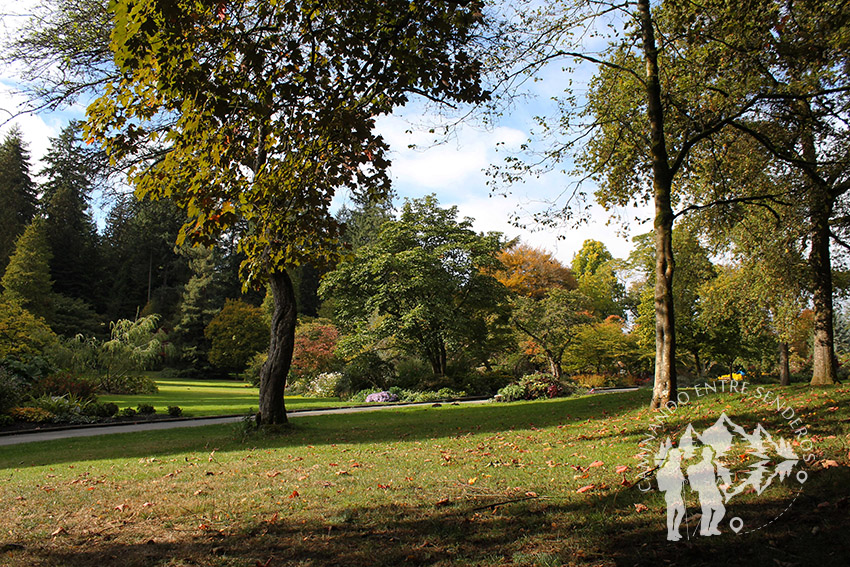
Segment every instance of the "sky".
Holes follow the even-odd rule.
[[[577,228],[569,226],[546,228],[529,222],[526,229],[513,226],[510,219],[518,213],[525,218],[545,208],[549,202],[563,202],[559,198],[569,186],[570,180],[562,174],[555,172],[514,185],[506,195],[492,194],[484,171],[492,165],[502,163],[506,156],[529,138],[535,115],[549,115],[552,110],[551,96],[562,91],[571,77],[578,89],[587,76],[570,76],[556,69],[545,74],[542,81],[534,83],[535,96],[515,106],[499,123],[488,128],[473,124],[464,124],[447,140],[435,146],[426,128],[436,121],[418,103],[409,104],[399,114],[379,119],[378,130],[390,144],[392,165],[390,171],[397,196],[396,206],[400,206],[404,198],[416,198],[435,193],[442,206],[456,206],[460,216],[474,218],[474,229],[482,232],[497,231],[553,253],[559,260],[568,265],[586,238],[602,241],[616,258],[626,258],[632,248],[631,237],[651,230],[651,223],[639,222],[632,211],[618,211],[630,219],[625,230],[621,224],[609,223],[610,215],[596,204],[583,214],[587,222]],[[32,171],[37,173],[51,141],[71,119],[84,119],[84,107],[80,105],[61,112],[21,115],[9,120],[21,107],[23,99],[13,91],[19,80],[14,69],[0,68],[0,136],[4,136],[15,123],[19,126],[31,152]],[[14,0],[11,6],[1,6],[0,36],[13,34],[37,0]],[[643,218],[651,216],[645,208],[634,211]],[[347,200],[342,196],[334,201],[338,207]]]

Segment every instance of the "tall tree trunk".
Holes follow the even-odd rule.
[[[655,288],[656,342],[655,379],[651,407],[656,409],[677,398],[677,386],[675,351],[675,325],[673,303],[673,278],[674,266],[672,244],[673,213],[671,203],[672,181],[673,173],[670,168],[664,130],[664,113],[661,97],[658,64],[658,55],[649,0],[639,0],[638,5],[642,38],[642,47],[646,65],[646,86],[648,117],[650,129],[651,154],[653,173],[653,186],[655,205],[656,282]]]
[[[779,347],[779,367],[780,385],[785,386],[790,385],[790,367],[789,344],[786,342],[780,342]]]
[[[813,368],[812,385],[827,385],[837,383],[837,369],[834,352],[833,303],[832,293],[833,289],[830,254],[829,213],[830,206],[822,204],[819,211],[812,210],[812,218],[811,249],[809,260],[813,275],[814,338],[813,353]]]
[[[830,219],[833,213],[834,199],[824,181],[814,173],[818,165],[818,158],[815,137],[811,128],[812,120],[812,113],[808,100],[798,102],[801,114],[805,120],[800,135],[803,158],[810,169],[804,174],[808,187],[808,198],[811,246],[809,265],[812,271],[813,283],[814,332],[812,385],[828,385],[837,383],[837,366],[834,352],[833,301],[833,288],[830,249]]]
[[[274,302],[274,309],[272,315],[268,358],[261,371],[259,408],[261,424],[282,424],[287,422],[284,398],[284,390],[293,355],[295,329],[297,321],[297,314],[294,290],[290,277],[284,269],[273,273],[269,280]]]

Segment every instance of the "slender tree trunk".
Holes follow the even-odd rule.
[[[272,315],[268,358],[261,371],[260,380],[259,418],[261,424],[285,424],[287,420],[284,398],[284,391],[293,353],[295,328],[297,320],[296,302],[292,283],[286,271],[282,269],[272,274],[269,280],[273,295],[274,307]]]
[[[553,354],[548,352],[546,354],[549,363],[550,371],[551,375],[557,380],[561,380],[562,370],[559,359]]]
[[[779,367],[780,385],[785,386],[790,385],[790,367],[789,344],[786,342],[780,342],[779,347]]]
[[[664,113],[661,97],[658,64],[658,55],[649,0],[639,0],[638,4],[644,56],[646,65],[646,83],[648,118],[649,122],[655,208],[656,282],[655,289],[656,343],[655,378],[651,408],[658,408],[677,398],[677,385],[675,353],[675,327],[673,303],[673,278],[674,266],[672,244],[673,213],[671,203],[672,181],[673,173],[670,168],[664,130]]]

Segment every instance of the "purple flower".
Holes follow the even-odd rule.
[[[372,393],[367,396],[365,401],[368,403],[380,403],[393,402],[398,401],[398,396],[394,394],[387,391],[381,391],[383,392]]]

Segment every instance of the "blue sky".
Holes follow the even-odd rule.
[[[508,196],[492,195],[484,171],[492,164],[500,163],[509,152],[525,142],[534,126],[532,116],[552,114],[553,108],[550,97],[564,90],[568,77],[555,66],[542,76],[544,80],[533,85],[536,96],[518,105],[497,124],[489,128],[466,124],[456,130],[451,138],[438,145],[432,145],[433,137],[424,127],[437,121],[418,104],[411,104],[396,115],[379,119],[378,128],[390,144],[393,162],[391,173],[399,201],[435,193],[443,206],[456,205],[461,215],[475,218],[475,229],[482,231],[499,231],[554,253],[562,261],[568,264],[584,240],[590,238],[604,242],[615,257],[626,257],[631,249],[630,238],[622,237],[620,226],[606,223],[611,216],[595,204],[586,214],[590,221],[577,228],[567,227],[526,230],[513,227],[509,221],[516,212],[526,216],[545,208],[547,202],[557,201],[571,180],[556,172],[511,187]],[[40,160],[49,146],[49,138],[57,136],[70,119],[84,119],[84,109],[81,105],[62,112],[20,116],[0,128],[2,135],[14,124],[18,124],[29,144],[35,172],[41,168]],[[1,69],[0,77],[0,122],[17,110],[23,99],[14,94],[14,85],[18,78],[9,69]],[[26,14],[35,0],[15,0],[14,5],[4,7],[3,29],[11,34],[22,19],[8,13]],[[652,224],[631,221],[627,231],[629,236],[649,231]],[[573,77],[579,88],[591,69]],[[636,211],[644,217],[648,216],[646,209]],[[336,203],[345,202],[344,195]],[[632,211],[624,211],[633,219]]]

